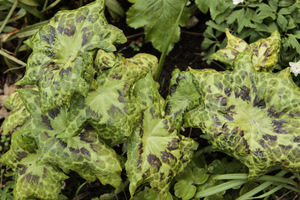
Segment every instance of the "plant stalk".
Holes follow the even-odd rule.
[[[155,75],[155,80],[158,81],[160,77],[161,72],[164,64],[165,59],[168,53],[169,45],[170,47],[171,40],[174,34],[175,28],[178,26],[180,18],[181,18],[183,11],[188,1],[189,0],[185,0],[180,12],[173,27],[170,35],[169,36],[168,41],[165,46],[159,61],[158,68],[158,69]]]

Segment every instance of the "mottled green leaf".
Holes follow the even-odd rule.
[[[249,168],[249,178],[255,178],[264,173],[272,166],[282,166],[284,169],[295,172],[300,172],[300,151],[299,147],[300,139],[300,128],[299,124],[300,120],[300,90],[295,84],[292,79],[288,68],[278,73],[264,72],[257,71],[252,58],[254,53],[250,50],[247,50],[242,53],[238,54],[234,62],[233,71],[228,71],[218,72],[212,69],[198,70],[190,70],[194,78],[194,82],[198,91],[202,96],[202,104],[187,113],[184,118],[186,127],[199,127],[208,136],[214,148],[223,151],[239,160]]]
[[[0,161],[4,164],[8,165],[13,168],[16,173],[15,185],[14,186],[14,191],[13,191],[15,199],[26,199],[30,196],[34,196],[41,199],[57,199],[59,194],[61,190],[61,181],[68,178],[64,173],[51,165],[45,164],[39,164],[38,160],[38,156],[39,152],[34,150],[35,144],[33,140],[23,136],[21,131],[15,131],[12,136],[12,143],[9,151],[1,157]],[[25,145],[28,148],[24,148]]]
[[[96,51],[100,48],[110,52],[116,49],[113,44],[124,43],[126,39],[122,32],[114,26],[108,24],[104,15],[104,0],[97,0],[92,3],[72,11],[60,11],[50,20],[48,24],[43,27],[30,39],[25,42],[32,48],[33,52],[28,60],[26,74],[17,84],[22,85],[34,84],[38,85],[40,93],[43,112],[53,109],[64,104],[69,104],[71,98],[74,93],[79,93],[86,96],[89,90],[94,71],[93,66],[93,57]]]
[[[200,96],[192,82],[192,77],[190,73],[188,72],[182,72],[181,73],[179,69],[177,69],[172,72],[172,76],[169,89],[169,94],[166,99],[165,107],[166,113],[166,117],[170,120],[176,125],[177,129],[180,129],[182,125],[183,119],[183,113],[190,110],[194,108],[200,104],[199,100]]]
[[[24,89],[19,91],[20,95],[31,115],[30,119],[27,123],[26,128],[22,128],[25,135],[34,139],[39,150],[39,162],[45,164],[50,164],[54,166],[57,166],[67,173],[71,170],[76,172],[87,180],[92,181],[98,179],[104,184],[110,184],[116,188],[121,182],[120,173],[122,169],[116,155],[115,151],[109,147],[100,139],[95,131],[91,129],[82,130],[83,126],[82,124],[78,125],[76,123],[76,113],[80,110],[80,106],[77,106],[78,99],[73,99],[76,103],[71,102],[71,107],[63,106],[42,115],[38,92],[32,90]],[[62,139],[58,137],[58,136],[68,130],[69,127],[72,131],[71,132],[77,131],[75,129],[76,127],[80,133],[76,136]],[[68,124],[72,124],[73,128]]]
[[[217,60],[229,66],[231,66],[235,58],[238,54],[246,49],[249,49],[249,47],[247,43],[243,40],[230,34],[229,30],[227,29],[226,28],[227,45],[225,48],[218,51],[210,56],[210,60],[211,59]]]
[[[226,33],[228,43],[225,48],[218,51],[209,57],[212,59],[217,60],[227,65],[229,69],[233,66],[233,62],[237,55],[247,49],[252,49],[250,50],[254,52],[252,60],[254,66],[256,70],[260,71],[273,71],[275,66],[278,61],[278,57],[279,53],[281,40],[280,35],[278,31],[273,32],[270,37],[261,39],[249,45],[243,40],[230,34],[229,30],[227,28]]]
[[[147,54],[138,54],[131,58],[127,59],[123,58],[120,54],[116,56],[112,53],[107,53],[101,50],[97,53],[96,62],[96,68],[102,73],[97,78],[98,87],[93,91],[86,97],[84,108],[79,112],[76,121],[83,123],[87,121],[94,127],[102,138],[107,139],[121,140],[130,135],[141,117],[141,111],[143,106],[136,101],[136,100],[131,94],[132,87],[136,81],[143,77],[148,73],[154,75],[157,68],[157,57]],[[58,137],[69,137],[75,134],[75,132],[68,131]]]
[[[271,34],[271,36],[267,38],[263,38],[249,45],[251,49],[254,53],[252,59],[252,63],[257,71],[273,71],[277,62],[278,62],[279,53],[281,41],[281,39],[280,35],[278,31],[276,31]]]
[[[138,0],[131,0],[132,3],[134,3],[127,12],[127,22],[130,27],[136,28],[145,27],[145,31],[146,39],[152,42],[153,46],[160,51],[163,52],[165,47],[169,42],[171,36],[171,42],[168,49],[168,52],[173,48],[174,44],[179,41],[180,34],[180,30],[179,26],[185,26],[189,19],[189,10],[186,6],[180,18],[179,23],[180,24],[176,24],[177,17],[179,16],[182,8],[186,2],[185,0],[146,0],[142,1]]]
[[[130,183],[129,189],[132,196],[134,194],[138,186],[149,181],[151,187],[158,192],[161,199],[166,199],[169,189],[169,185],[171,181],[176,174],[182,171],[187,164],[198,145],[192,140],[179,135],[175,127],[164,115],[163,107],[164,101],[158,92],[156,84],[150,75],[148,75],[144,78],[139,80],[134,87],[134,94],[138,99],[140,103],[148,108],[142,112],[142,118],[139,124],[131,136],[128,140],[128,148],[127,146],[128,159],[125,166]]]
[[[24,124],[28,118],[29,117],[29,113],[25,107],[23,102],[18,93],[16,92],[15,91],[5,102],[5,107],[11,111],[10,115],[5,119],[1,127],[3,129],[3,133],[6,134],[13,131],[17,126],[20,126]]]

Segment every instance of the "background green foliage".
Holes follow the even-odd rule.
[[[299,14],[300,2],[296,0],[245,0],[244,2],[237,5],[233,5],[231,0],[212,0],[208,1],[202,0],[195,0],[196,3],[202,12],[210,14],[211,19],[206,22],[207,28],[204,33],[204,40],[201,46],[206,53],[205,59],[208,59],[210,55],[220,48],[224,47],[226,43],[226,39],[224,38],[225,28],[229,28],[234,35],[251,43],[261,38],[265,38],[271,33],[278,30],[282,38],[279,62],[276,69],[281,69],[288,66],[288,62],[300,59],[300,45],[298,39],[300,39],[300,22]]]

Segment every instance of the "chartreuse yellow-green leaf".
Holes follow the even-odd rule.
[[[122,170],[115,151],[104,143],[98,135],[93,129],[83,129],[85,124],[76,125],[76,113],[80,111],[81,106],[77,106],[80,99],[73,98],[70,107],[63,106],[42,115],[40,102],[38,100],[38,93],[32,90],[24,89],[18,91],[31,114],[31,119],[28,123],[27,130],[27,135],[34,139],[40,152],[39,162],[44,163],[50,163],[61,168],[64,172],[68,173],[71,170],[76,172],[87,180],[92,181],[98,179],[104,184],[109,184],[116,187],[121,183],[120,173]],[[72,131],[75,132],[74,127],[78,129],[79,134],[73,137],[65,138],[59,138],[58,136],[66,131],[70,126],[71,123],[73,127]]]
[[[10,115],[6,118],[1,126],[2,129],[4,134],[8,134],[14,130],[17,126],[22,126],[26,121],[29,117],[30,115],[26,108],[25,108],[24,104],[22,100],[17,92],[14,92],[5,102],[5,107],[11,111]]]
[[[169,187],[171,180],[175,177],[177,173],[181,172],[193,155],[193,151],[197,148],[198,144],[189,138],[179,135],[175,125],[165,117],[164,109],[164,100],[159,94],[156,83],[150,75],[148,75],[144,78],[139,80],[134,87],[133,93],[140,103],[144,105],[146,108],[142,113],[142,117],[138,125],[132,134],[128,139],[127,156],[127,161],[125,166],[130,183],[129,189],[132,196],[133,196],[136,190],[141,184],[149,182],[151,187],[156,191],[161,199],[166,199],[169,191]]]
[[[255,53],[251,50],[246,50],[236,56],[233,65],[233,71],[226,71],[218,72],[212,69],[196,70],[190,69],[195,86],[201,96],[201,104],[197,107],[186,113],[184,117],[185,127],[194,127],[201,128],[208,137],[215,149],[222,151],[234,157],[239,160],[249,168],[249,178],[255,178],[263,174],[272,166],[280,166],[285,169],[294,172],[300,172],[300,97],[300,90],[292,79],[288,68],[282,71],[277,73],[258,71],[255,66],[253,60]]]
[[[71,11],[60,11],[50,20],[48,24],[41,28],[33,37],[25,42],[32,48],[33,52],[28,60],[26,72],[25,76],[16,84],[23,85],[37,85],[39,89],[43,113],[49,110],[54,109],[64,104],[69,105],[71,97],[75,93],[79,93],[86,97],[93,81],[93,75],[95,71],[93,67],[93,58],[96,52],[100,48],[108,52],[116,50],[114,44],[124,43],[126,39],[121,30],[107,23],[104,14],[104,0],[97,0],[92,3]]]
[[[24,200],[31,196],[34,196],[40,199],[47,199],[49,200],[58,198],[58,194],[60,193],[62,184],[61,181],[69,178],[63,172],[50,164],[40,164],[38,161],[39,156],[39,152],[36,148],[34,140],[22,135],[22,130],[16,131],[12,134],[12,140],[10,150],[5,154],[1,157],[0,162],[9,166],[15,171],[16,175],[14,189],[13,193],[16,200]]]
[[[96,78],[97,85],[94,91],[90,92],[84,101],[83,107],[78,113],[75,121],[83,123],[87,122],[92,125],[100,136],[105,139],[112,139],[116,141],[120,141],[130,135],[141,117],[141,112],[144,108],[131,94],[132,88],[136,81],[142,78],[149,73],[153,75],[155,74],[157,67],[157,57],[147,54],[138,54],[131,58],[125,58],[120,55],[115,55],[112,53],[108,53],[100,49],[95,60],[95,67],[101,74]],[[72,127],[58,137],[65,138],[78,134],[68,130],[72,130]]]
[[[234,36],[230,33],[228,29],[226,31],[227,42],[227,46],[223,49],[222,49],[211,55],[210,59],[218,60],[226,65],[230,69],[232,69],[233,63],[237,55],[245,50],[250,49],[253,53],[251,62],[256,70],[261,71],[268,71],[272,72],[275,66],[278,61],[279,51],[280,49],[281,39],[280,35],[278,31],[273,32],[270,37],[261,39],[255,42],[248,45],[245,41],[239,38]]]
[[[243,40],[239,38],[234,36],[230,33],[228,29],[226,29],[227,45],[225,48],[218,51],[210,56],[210,59],[217,60],[223,63],[228,67],[230,68],[231,67],[236,56],[241,52],[247,49],[249,49],[249,45]]]
[[[170,83],[169,90],[169,94],[166,99],[165,107],[166,113],[166,117],[168,118],[176,125],[177,129],[180,129],[182,125],[183,121],[183,115],[185,112],[190,110],[194,108],[200,104],[200,95],[194,85],[192,81],[192,75],[188,72],[180,72],[180,70],[179,69],[175,69],[172,73],[172,77]]]
[[[16,179],[16,186],[15,193],[20,196],[28,196],[32,195],[42,199],[55,199],[61,189],[54,188],[60,185],[60,181],[66,178],[65,174],[71,170],[76,172],[86,180],[91,181],[100,180],[102,184],[109,184],[117,188],[121,182],[120,174],[122,170],[120,163],[114,150],[110,147],[101,139],[93,128],[86,127],[85,124],[77,121],[77,113],[81,111],[82,101],[82,95],[71,99],[70,107],[64,106],[59,107],[44,114],[41,110],[41,105],[38,91],[30,89],[20,89],[18,91],[23,101],[26,108],[30,114],[30,117],[20,130],[13,133],[16,136],[12,138],[13,148],[1,157],[1,162],[10,166],[16,171],[20,172],[20,178]],[[77,136],[59,139],[59,135],[64,133],[65,131],[78,132]],[[31,182],[39,186],[34,187],[34,192],[30,191]],[[51,197],[48,197],[48,191],[51,191]],[[45,175],[45,173],[49,173],[49,177]],[[27,172],[23,167],[28,168]],[[26,171],[29,175],[25,174]]]

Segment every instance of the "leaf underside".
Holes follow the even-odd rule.
[[[257,71],[253,62],[253,53],[250,49],[238,54],[233,65],[233,71],[228,71],[218,72],[212,69],[196,70],[190,69],[195,86],[201,95],[202,99],[201,105],[187,113],[184,117],[185,127],[194,127],[201,128],[206,135],[208,135],[215,149],[223,151],[233,156],[246,165],[249,169],[249,178],[255,178],[264,173],[271,167],[277,165],[294,172],[300,172],[300,128],[299,124],[300,120],[300,90],[295,84],[292,79],[288,68],[278,73],[262,72]]]
[[[108,24],[104,15],[104,0],[99,0],[72,11],[60,11],[51,19],[49,23],[40,29],[33,37],[25,42],[32,48],[33,52],[28,60],[26,72],[25,76],[16,84],[23,85],[38,85],[42,104],[42,110],[44,113],[49,110],[54,109],[64,104],[69,104],[71,98],[74,93],[79,93],[86,96],[90,88],[90,84],[93,82],[92,78],[95,71],[93,67],[93,56],[99,48],[109,52],[116,50],[113,44],[125,43],[126,39],[122,32],[114,26]]]

